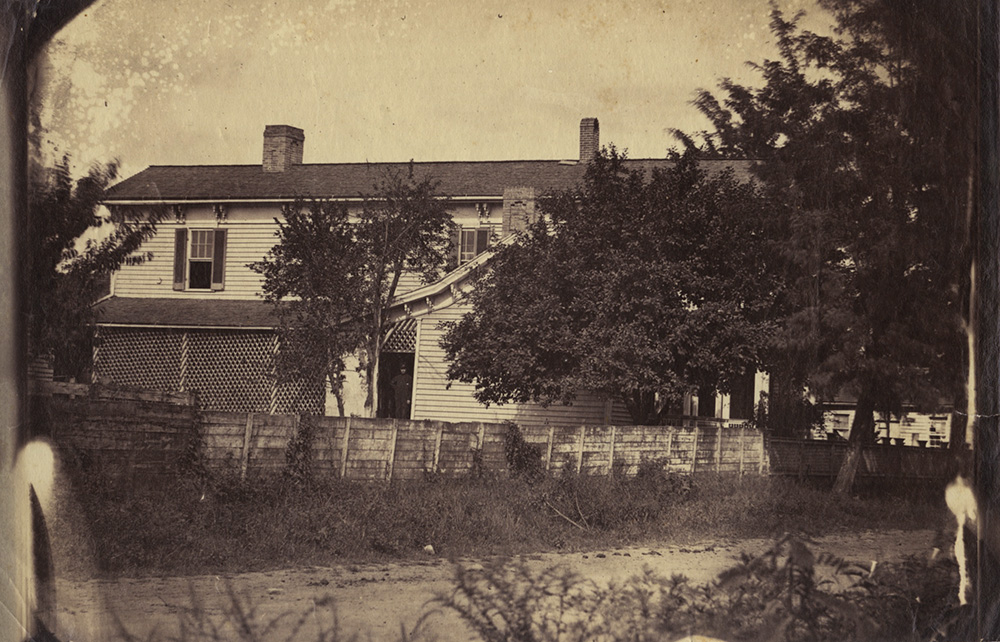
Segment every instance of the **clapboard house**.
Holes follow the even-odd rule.
[[[123,267],[113,278],[111,296],[99,304],[99,341],[94,360],[94,377],[102,382],[156,389],[196,391],[203,407],[218,410],[276,413],[337,413],[322,382],[283,383],[274,378],[273,363],[277,345],[272,308],[261,299],[262,277],[247,266],[262,259],[273,245],[282,206],[298,199],[330,199],[356,203],[386,171],[413,170],[416,179],[432,178],[449,200],[458,232],[455,245],[457,268],[427,286],[414,275],[401,280],[392,314],[395,323],[382,360],[381,378],[388,381],[404,364],[413,375],[410,418],[452,421],[498,421],[510,418],[525,424],[625,424],[630,422],[622,404],[582,392],[573,406],[525,404],[486,408],[474,400],[471,385],[447,381],[440,322],[458,319],[467,310],[461,294],[471,286],[472,270],[488,261],[490,244],[501,242],[535,215],[538,197],[576,186],[582,180],[588,160],[599,150],[599,124],[594,117],[581,120],[578,157],[571,160],[326,164],[303,164],[304,132],[285,125],[265,127],[262,163],[253,165],[152,166],[112,187],[106,204],[111,208],[131,208],[136,215],[156,208],[169,213],[156,234],[142,249],[153,257],[140,265]],[[752,376],[731,402],[727,396],[687,404],[687,412],[712,416],[748,416],[766,381]],[[649,171],[668,160],[628,160],[629,165]],[[348,412],[362,413],[359,396],[348,394]],[[359,385],[357,372],[347,372],[349,385]]]

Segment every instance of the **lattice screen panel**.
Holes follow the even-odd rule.
[[[322,381],[277,383],[274,376],[275,335],[265,331],[187,330],[134,330],[114,328],[101,328],[101,339],[95,359],[95,371],[99,380],[154,390],[189,390],[197,393],[202,409],[237,412],[324,414],[325,389]]]
[[[158,390],[174,391],[180,388],[182,333],[168,330],[135,330],[116,328],[100,328],[99,341],[95,356],[95,374],[98,381]]]
[[[325,398],[325,385],[324,381],[314,382],[297,381],[297,382],[279,383],[276,389],[274,412],[280,414],[305,414],[320,415],[324,414]]]
[[[383,348],[383,352],[402,353],[410,353],[415,352],[416,346],[416,320],[412,319],[408,319],[399,322],[393,327],[389,336]]]
[[[205,408],[222,411],[267,413],[271,411],[272,368],[275,340],[273,333],[265,332],[202,331],[188,331],[188,354],[185,387],[197,393],[201,405]]]

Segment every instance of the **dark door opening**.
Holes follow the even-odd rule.
[[[377,417],[384,418],[396,418],[409,419],[411,415],[411,404],[415,358],[415,353],[383,352],[380,357],[379,378],[379,400]]]

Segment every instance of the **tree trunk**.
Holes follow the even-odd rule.
[[[837,475],[833,490],[836,494],[848,494],[853,490],[856,474],[861,461],[864,446],[873,443],[875,434],[874,411],[874,403],[871,395],[867,388],[862,390],[858,400],[849,437],[850,447]]]
[[[365,370],[366,374],[366,396],[365,407],[367,415],[371,418],[377,417],[378,409],[378,389],[379,357],[380,349],[376,346],[369,345],[366,349],[367,359]]]
[[[623,400],[634,424],[639,425],[656,425],[658,422],[658,413],[656,410],[656,395],[653,393],[644,393],[640,391],[634,391],[623,395]]]

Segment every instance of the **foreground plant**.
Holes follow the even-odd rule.
[[[178,635],[165,635],[155,630],[143,639],[130,633],[127,626],[118,620],[117,625],[119,638],[128,642],[221,642],[225,641],[254,642],[272,641],[277,642],[356,642],[363,639],[359,633],[344,633],[338,619],[337,612],[332,598],[326,597],[314,601],[313,608],[300,613],[286,612],[269,618],[263,614],[258,603],[244,595],[240,595],[227,581],[224,591],[224,602],[220,609],[207,604],[195,590],[189,592],[189,605],[179,608]],[[427,639],[423,628],[425,620],[435,611],[429,611],[409,630],[401,622],[398,642],[414,642]]]
[[[622,583],[600,586],[558,566],[535,572],[522,562],[501,561],[485,566],[456,567],[455,590],[436,599],[437,603],[458,613],[482,639],[491,642],[560,642],[592,640],[663,640],[698,634],[728,640],[839,642],[844,640],[919,641],[934,642],[947,639],[964,639],[971,611],[957,606],[955,564],[948,560],[908,560],[902,564],[864,567],[828,554],[813,554],[809,539],[786,535],[760,556],[743,555],[738,563],[709,584],[695,585],[682,575],[665,578],[649,570]]]

